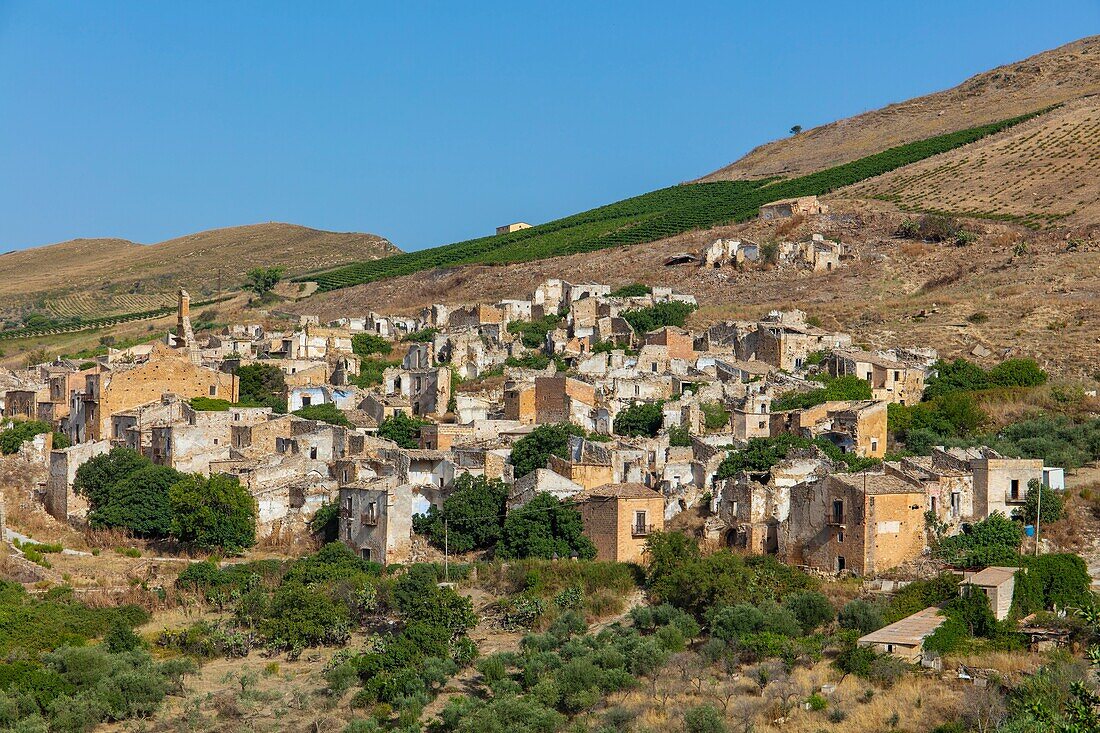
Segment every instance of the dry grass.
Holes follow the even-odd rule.
[[[257,266],[282,266],[291,274],[332,267],[346,262],[385,256],[397,250],[389,241],[372,234],[326,232],[288,224],[269,223],[209,230],[148,246],[122,240],[82,239],[0,255],[0,313],[16,313],[36,302],[45,301],[46,307],[59,315],[89,316],[140,310],[156,306],[182,285],[196,298],[239,287],[247,270]]]
[[[968,216],[1017,221],[1035,229],[1056,225],[1093,223],[1100,219],[1100,182],[1094,174],[1100,155],[1100,103],[1094,99],[1077,101],[1003,133],[858,184],[847,190],[848,195],[894,201],[909,209],[942,211]],[[1011,247],[1015,241],[1003,234],[994,243],[1001,247]]]
[[[816,128],[760,146],[739,160],[701,179],[705,181],[761,178],[774,175],[795,176],[847,162],[897,145],[1005,119],[1100,91],[1100,78],[1095,74],[1100,38],[1090,37],[978,75],[951,89],[889,106]]]
[[[755,680],[759,666],[746,667],[730,676],[715,668],[704,670],[694,669],[689,659],[681,666],[678,655],[655,681],[608,698],[607,707],[621,707],[635,714],[636,726],[656,731],[683,731],[683,711],[705,703],[722,711],[730,731],[801,733],[839,732],[870,733],[888,730],[893,714],[898,713],[898,729],[914,731],[928,730],[958,717],[966,690],[935,677],[922,674],[908,675],[888,689],[878,689],[854,676],[843,676],[826,662],[820,662],[809,668],[797,667],[788,675],[782,672],[781,665],[764,664],[773,678],[762,691]],[[823,711],[803,710],[800,704],[825,684],[837,684],[836,691],[828,697],[828,707]],[[828,716],[831,710],[842,710],[844,721],[831,722]]]

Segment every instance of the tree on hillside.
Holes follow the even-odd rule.
[[[255,363],[239,367],[236,373],[239,380],[239,401],[246,404],[251,403],[271,406],[276,412],[285,412],[285,404],[283,395],[287,387],[283,371],[273,364]]]
[[[550,494],[543,493],[538,495],[523,507],[507,513],[497,553],[501,558],[522,558],[533,557],[551,559],[555,557],[564,559],[574,555],[581,559],[595,558],[596,551],[594,546],[584,534],[580,514],[576,509],[560,501]]]
[[[113,527],[126,529],[138,536],[161,538],[170,535],[172,524],[172,513],[169,497],[170,488],[184,478],[183,474],[169,467],[150,464],[133,471],[116,482],[110,487],[107,500],[89,512],[88,521],[94,527]]]
[[[386,419],[379,425],[378,433],[379,437],[393,441],[403,448],[408,449],[414,449],[419,447],[420,427],[430,424],[427,420],[407,416],[403,413],[398,413]]]
[[[539,468],[545,468],[549,456],[553,454],[563,458],[567,456],[569,436],[583,436],[586,432],[578,426],[568,423],[540,426],[512,446],[511,458],[515,478],[520,478]]]
[[[284,270],[280,267],[257,267],[250,270],[246,273],[246,288],[260,297],[267,295],[281,280]]]
[[[199,474],[190,474],[170,488],[169,497],[172,514],[172,535],[182,542],[193,544],[198,547],[238,552],[255,544],[256,503],[248,490],[240,484],[237,478],[217,473],[207,478]]]
[[[618,413],[614,421],[614,432],[619,435],[637,437],[656,437],[663,424],[663,401],[652,403],[634,402]]]
[[[802,132],[803,128],[801,125],[795,124],[790,129],[790,133],[793,135],[797,135]]]
[[[441,550],[446,546],[450,551],[459,553],[490,548],[499,540],[504,519],[508,489],[500,480],[488,479],[483,476],[473,477],[468,473],[464,473],[455,480],[453,493],[444,501],[441,511],[432,506],[427,515],[419,515],[414,521],[414,528],[418,533],[427,535],[430,542]]]
[[[151,461],[132,449],[124,448],[114,448],[107,453],[93,457],[80,466],[76,472],[73,487],[75,493],[84,497],[89,501],[91,515],[111,503],[111,493],[116,485],[131,474],[141,469],[152,465]]]

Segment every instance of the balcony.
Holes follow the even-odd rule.
[[[374,512],[365,512],[361,514],[361,524],[364,526],[376,526],[378,523],[378,514]]]
[[[1018,505],[1022,505],[1026,503],[1026,492],[1017,492],[1014,494],[1010,491],[1006,491],[1005,498],[1005,504]]]
[[[634,524],[631,528],[631,533],[632,537],[646,537],[655,531],[654,525],[646,525]]]
[[[830,525],[843,526],[847,524],[847,519],[845,513],[831,513],[833,512],[827,514],[826,519],[826,524]]]

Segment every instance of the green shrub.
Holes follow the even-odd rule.
[[[593,559],[597,553],[594,544],[584,535],[580,514],[575,508],[560,501],[551,494],[539,494],[524,506],[506,514],[496,554],[502,558],[515,558],[536,557],[546,559],[576,557],[582,559]]]
[[[540,349],[544,347],[547,334],[560,326],[562,319],[557,315],[550,315],[531,321],[510,321],[507,327],[508,332],[520,336],[521,341],[525,347],[533,349]]]
[[[550,454],[566,459],[569,439],[572,436],[585,436],[585,430],[568,422],[552,425],[541,425],[513,445],[510,459],[514,469],[514,475],[518,479],[539,468],[545,468]]]
[[[617,414],[614,421],[614,432],[619,435],[638,437],[656,437],[663,425],[663,402],[633,402]]]
[[[809,634],[824,624],[831,622],[836,618],[836,612],[831,603],[825,595],[816,591],[802,591],[788,595],[783,603],[784,607],[796,617],[804,633]]]
[[[674,426],[669,428],[669,443],[670,447],[691,447],[692,443],[690,430],[685,424],[680,426]]]
[[[169,501],[172,513],[171,534],[179,540],[202,548],[221,549],[235,553],[255,544],[256,503],[248,489],[241,486],[237,478],[218,473],[208,478],[193,473],[172,486],[169,491]]]
[[[36,420],[20,420],[14,422],[12,426],[0,433],[0,454],[9,455],[17,453],[24,442],[32,439],[40,434],[53,432],[52,426],[48,423]],[[60,448],[67,447],[68,441],[62,436],[61,444],[57,444],[53,447]],[[56,436],[61,434],[55,433],[55,443],[57,443]]]
[[[868,634],[884,626],[882,615],[878,608],[867,602],[859,599],[855,599],[845,604],[838,616],[838,625],[843,629],[856,630],[862,635]]]
[[[684,723],[687,733],[724,733],[727,729],[722,717],[718,710],[712,706],[704,704],[689,708],[684,714]]]
[[[805,409],[831,401],[869,400],[873,396],[870,383],[853,375],[846,375],[833,379],[829,379],[825,387],[805,392],[788,392],[780,395],[772,404],[772,411],[780,411],[798,409]]]
[[[407,416],[403,413],[398,413],[382,421],[379,426],[378,433],[379,437],[393,441],[400,447],[408,449],[414,449],[419,447],[420,428],[431,423],[421,418]]]
[[[295,411],[294,414],[305,419],[318,421],[333,425],[346,427],[351,425],[346,414],[342,411],[333,403],[322,403],[324,404],[311,405],[305,406]]]
[[[634,283],[616,289],[610,293],[610,297],[617,298],[622,298],[641,297],[651,294],[652,288],[641,283]]]
[[[707,429],[715,431],[725,428],[729,425],[730,414],[720,402],[704,402],[699,405],[704,417],[704,424]]]
[[[361,357],[378,354],[384,356],[389,355],[392,351],[392,344],[385,339],[374,334],[366,333],[357,333],[352,336],[352,347],[353,353]]]
[[[640,335],[668,326],[683,327],[688,316],[697,309],[695,305],[678,301],[659,302],[651,306],[644,308],[624,311],[621,315],[631,326],[636,333]]]

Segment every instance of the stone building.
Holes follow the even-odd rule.
[[[887,403],[875,401],[831,401],[813,407],[785,412],[773,413],[771,433],[788,432],[811,439],[822,437],[833,443],[844,452],[866,457],[882,458],[885,454],[887,442]]]
[[[413,489],[410,485],[399,483],[393,475],[341,486],[339,490],[339,511],[338,528],[339,540],[347,545],[365,560],[387,564],[401,564],[409,561],[412,548]]]
[[[585,534],[595,545],[597,552],[596,560],[618,562],[643,562],[646,542],[651,533],[664,530],[664,497],[659,493],[637,483],[604,484],[575,496],[582,519]]]
[[[805,566],[828,572],[848,572],[858,575],[873,575],[890,569],[919,556],[925,545],[925,495],[922,487],[892,475],[860,473],[828,475],[825,479],[791,489],[789,522],[780,535],[780,555],[789,564]]]
[[[832,377],[855,376],[868,382],[871,387],[873,399],[900,404],[915,404],[922,399],[925,383],[925,369],[860,350],[835,350],[825,358],[825,365]]]
[[[614,481],[614,471],[611,451],[607,446],[576,436],[570,436],[568,447],[568,457],[564,458],[551,454],[548,460],[548,469],[587,489],[591,489],[601,485],[610,484]]]
[[[193,364],[186,352],[181,353],[161,344],[157,344],[145,362],[126,369],[118,368],[87,373],[83,391],[72,393],[70,400],[69,440],[74,443],[108,438],[110,433],[112,415],[159,399],[166,393],[174,393],[185,399],[196,397],[207,397],[234,402],[238,400],[238,381],[235,375]]]
[[[828,212],[828,206],[820,203],[816,195],[806,196],[775,201],[761,206],[760,211],[760,218],[766,221],[770,221],[792,217],[798,215],[807,215],[824,214]]]

